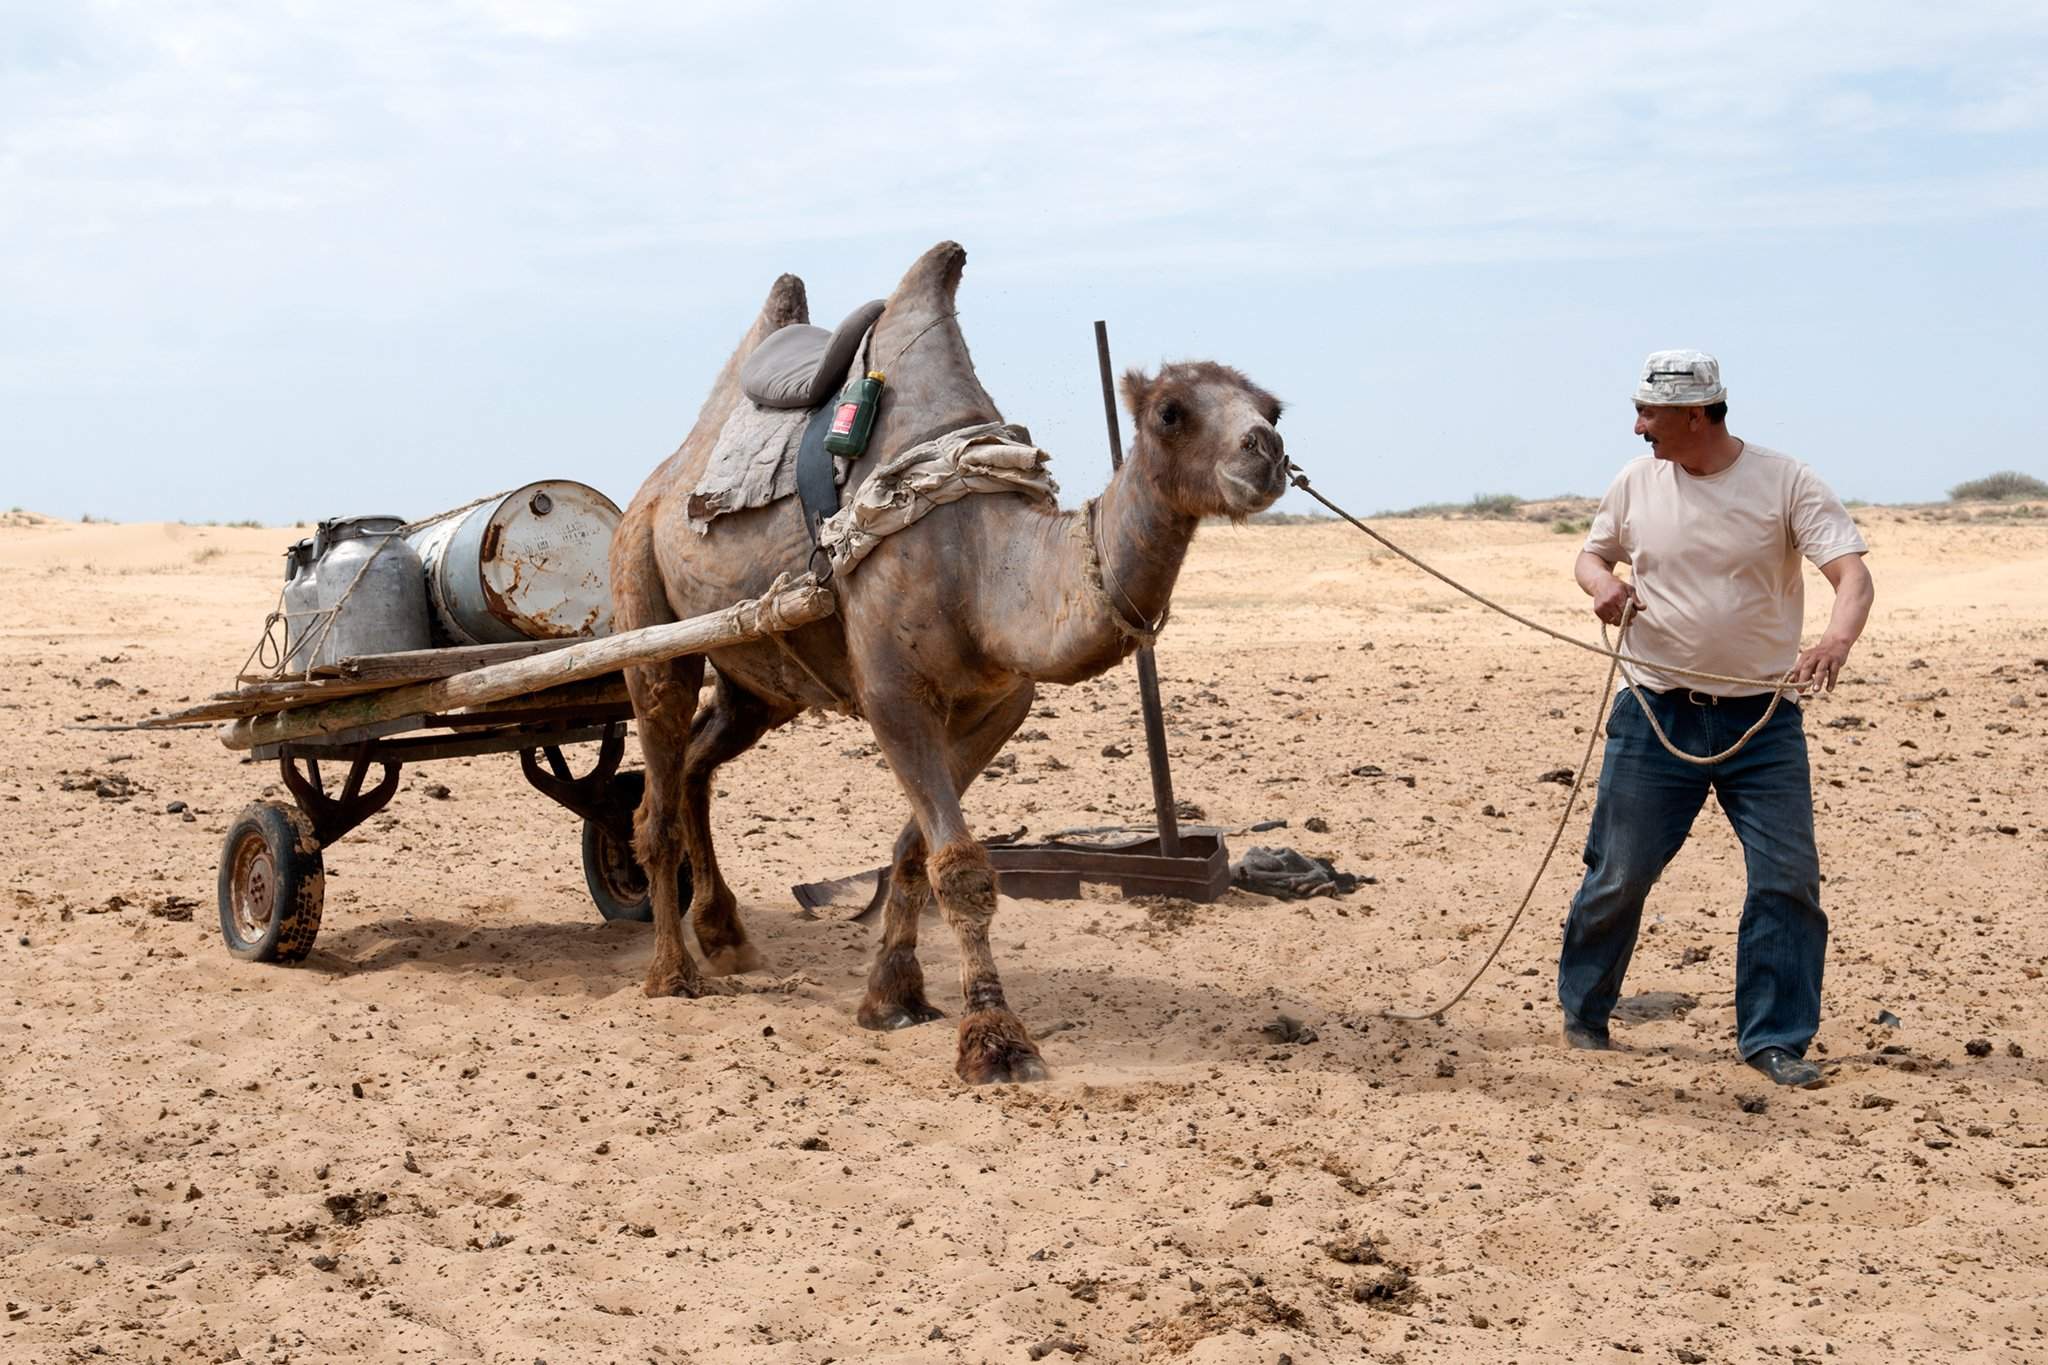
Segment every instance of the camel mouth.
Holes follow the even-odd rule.
[[[1222,466],[1216,470],[1225,502],[1231,515],[1244,516],[1264,511],[1279,499],[1287,486],[1284,461],[1260,459],[1256,461],[1247,461],[1243,467]]]

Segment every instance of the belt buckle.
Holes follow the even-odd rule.
[[[1693,704],[1702,706],[1711,705],[1718,705],[1719,697],[1692,689],[1687,689],[1686,694],[1687,700]]]

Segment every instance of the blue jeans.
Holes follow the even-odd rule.
[[[1604,1033],[1634,949],[1646,895],[1685,841],[1710,789],[1715,792],[1746,853],[1747,888],[1737,940],[1735,1000],[1740,1054],[1746,1059],[1773,1045],[1802,1056],[1818,1028],[1827,921],[1819,902],[1819,873],[1806,742],[1799,707],[1789,699],[1738,755],[1713,768],[1686,764],[1670,756],[1658,742],[1633,695],[1624,690],[1611,711],[1597,798],[1583,857],[1587,870],[1565,923],[1557,992],[1567,1019]],[[1675,746],[1691,754],[1718,754],[1764,714],[1769,697],[1726,698],[1704,705],[1682,690],[1643,694]]]

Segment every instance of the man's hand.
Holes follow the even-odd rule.
[[[1604,581],[1596,581],[1591,589],[1594,600],[1593,610],[1600,620],[1610,625],[1619,625],[1626,607],[1632,603],[1639,614],[1644,610],[1644,605],[1630,584],[1609,573],[1604,576]]]
[[[1638,612],[1644,611],[1644,605],[1630,584],[1621,580],[1613,573],[1614,563],[1590,550],[1583,550],[1579,555],[1574,568],[1574,576],[1581,589],[1594,599],[1594,612],[1600,620],[1610,625],[1619,625],[1626,607],[1632,603]]]
[[[1874,599],[1874,585],[1861,552],[1840,555],[1819,568],[1836,593],[1828,627],[1816,644],[1799,654],[1792,680],[1803,688],[1832,691],[1853,645],[1861,635]]]
[[[1791,682],[1802,690],[1832,691],[1848,658],[1853,642],[1824,635],[1817,643],[1800,653]]]

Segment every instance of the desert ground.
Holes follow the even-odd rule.
[[[582,883],[576,821],[525,786],[510,756],[409,768],[393,805],[328,852],[326,926],[304,966],[245,965],[221,947],[214,892],[220,839],[241,806],[280,789],[275,767],[240,762],[207,731],[106,731],[228,686],[275,597],[290,530],[64,523],[16,515],[0,526],[0,932],[0,1360],[599,1362],[1756,1362],[2048,1361],[2048,790],[2048,520],[1864,508],[1879,606],[1842,688],[1806,708],[1831,921],[1819,1091],[1776,1092],[1732,1055],[1732,976],[1741,851],[1712,804],[1651,902],[1628,988],[1641,1012],[1604,1056],[1559,1047],[1552,968],[1588,808],[1576,810],[1534,906],[1478,989],[1440,1024],[1382,1018],[1454,992],[1520,898],[1569,790],[1543,775],[1579,761],[1605,664],[1489,615],[1338,524],[1205,529],[1159,649],[1178,792],[1212,825],[1289,824],[1231,842],[1292,845],[1370,880],[1345,899],[1130,900],[1106,887],[1075,903],[1004,899],[995,936],[1011,999],[1043,1042],[1051,1082],[972,1091],[955,1081],[950,1024],[875,1035],[853,1024],[873,930],[798,910],[789,886],[880,862],[906,810],[859,722],[814,716],[777,733],[721,777],[715,818],[728,872],[769,967],[700,1000],[643,998],[650,928],[600,922]],[[1130,669],[1041,697],[1039,709],[968,803],[981,831],[1048,830],[1147,819],[1150,795]],[[1384,529],[1521,612],[1595,639],[1569,568],[1578,539],[1540,520],[1396,520]],[[922,936],[934,1003],[957,1011],[952,935],[934,918]],[[1813,574],[1809,637],[1831,599]]]

